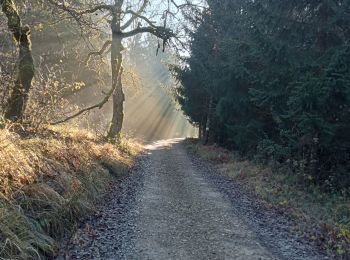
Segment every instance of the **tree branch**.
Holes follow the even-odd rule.
[[[150,26],[148,27],[138,27],[135,29],[128,32],[122,32],[120,33],[123,38],[128,38],[140,33],[150,33],[154,35],[159,38],[164,39],[162,40],[167,40],[172,37],[175,36],[172,30],[168,28],[165,28],[161,26],[156,26],[152,27]]]
[[[132,22],[138,18],[142,18],[140,16],[144,11],[146,7],[149,2],[149,0],[144,0],[142,5],[138,11],[136,12],[130,10],[125,12],[125,13],[129,13],[133,15],[132,16],[122,27],[121,25],[121,30],[123,30],[129,27],[132,23]]]
[[[20,37],[22,33],[22,25],[21,20],[17,11],[16,7],[13,2],[13,1],[0,0],[0,2],[1,8],[4,14],[6,15],[8,23],[8,28],[13,35],[17,45],[19,43]]]
[[[56,125],[64,123],[77,117],[89,111],[97,108],[100,109],[109,101],[109,99],[112,95],[116,87],[116,85],[114,85],[109,91],[106,95],[104,99],[99,102],[99,103],[83,109],[72,115],[64,119],[51,123],[51,125]]]
[[[78,23],[79,24],[81,24],[81,16],[85,15],[86,14],[92,14],[98,11],[113,11],[113,7],[112,5],[102,4],[95,6],[89,9],[82,10],[80,11],[70,7],[68,5],[67,6],[63,0],[62,4],[55,0],[45,0],[47,1],[51,4],[62,10],[67,13],[75,19]]]
[[[77,117],[89,111],[97,108],[100,109],[108,102],[110,98],[113,94],[117,86],[117,84],[113,84],[112,87],[106,95],[103,100],[96,104],[83,109],[72,115],[64,119],[54,122],[51,123],[51,125],[56,125],[64,123]],[[118,78],[122,76],[123,68],[121,64],[121,62],[119,62],[117,70],[118,72]]]
[[[150,20],[146,17],[140,14],[130,10],[125,12],[126,13],[128,13],[133,15],[133,17],[136,18],[132,20],[134,20],[137,18],[139,18],[145,21],[152,27],[156,27],[155,23]],[[122,28],[122,29],[126,29],[129,25],[124,28],[125,24]]]
[[[113,7],[111,5],[101,4],[102,5],[98,5],[90,9],[88,9],[78,12],[80,15],[89,14],[96,13],[94,12],[101,11],[113,11]]]
[[[86,66],[87,65],[91,57],[91,56],[95,56],[98,55],[102,56],[103,54],[112,43],[112,42],[113,41],[109,40],[105,42],[102,47],[99,51],[91,52],[89,53],[85,62]]]
[[[206,10],[204,9],[208,9],[208,7],[204,5],[196,4],[194,4],[187,0],[186,3],[180,4],[178,4],[174,1],[176,0],[170,0],[171,2],[177,9],[181,9],[185,7],[195,7],[200,8]]]

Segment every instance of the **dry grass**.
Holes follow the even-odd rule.
[[[219,167],[221,173],[233,179],[251,191],[266,202],[268,206],[272,207],[283,213],[296,219],[298,224],[295,228],[295,232],[311,240],[315,240],[319,245],[323,247],[335,258],[346,259],[350,259],[350,198],[338,193],[327,193],[323,192],[316,186],[306,185],[304,180],[289,171],[285,168],[278,168],[267,166],[258,165],[250,161],[240,159],[237,155],[217,146],[204,146],[193,140],[189,140],[186,145],[190,151],[209,161],[216,163]]]
[[[57,252],[60,240],[80,219],[93,211],[97,203],[107,191],[114,178],[126,172],[133,162],[133,158],[141,151],[141,146],[134,142],[123,139],[119,144],[115,145],[104,142],[101,138],[83,130],[66,127],[54,127],[56,128],[45,129],[34,135],[23,138],[5,129],[0,129],[0,258],[11,259],[36,259],[45,258],[53,255]]]

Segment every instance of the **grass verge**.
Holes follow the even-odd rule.
[[[194,139],[187,139],[186,146],[190,152],[196,154],[201,158],[216,164],[223,175],[227,176],[242,185],[265,202],[268,207],[274,208],[280,212],[296,220],[296,225],[293,231],[306,238],[314,241],[329,253],[332,258],[339,259],[350,259],[350,198],[345,196],[340,193],[326,193],[321,191],[317,186],[309,185],[305,185],[305,181],[296,175],[281,167],[264,166],[245,160],[243,160],[233,153],[225,149],[215,145],[205,146]]]
[[[132,166],[134,157],[141,152],[141,146],[130,140],[123,139],[116,145],[104,142],[103,139],[83,130],[66,127],[54,127],[56,128],[45,129],[23,138],[5,129],[0,129],[0,259],[43,259],[52,257],[58,252],[60,242],[64,236],[71,231],[81,218],[93,212],[97,204],[106,193],[116,177],[126,173],[128,169]]]

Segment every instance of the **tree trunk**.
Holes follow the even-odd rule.
[[[34,63],[31,50],[30,32],[30,28],[27,26],[22,26],[21,21],[14,3],[12,0],[2,0],[1,2],[2,9],[8,20],[8,28],[12,33],[15,41],[19,49],[19,55],[17,63],[17,76],[14,87],[8,102],[8,106],[5,112],[5,119],[13,121],[21,121],[23,117],[25,111],[32,80],[34,76]]]
[[[203,129],[202,124],[199,124],[198,134],[198,138],[201,140],[202,139],[202,135]]]
[[[123,121],[124,117],[123,106],[125,99],[122,87],[122,84],[121,77],[123,69],[121,69],[116,88],[113,94],[113,114],[111,123],[108,135],[109,138],[114,139],[120,135],[122,128]]]
[[[124,117],[123,105],[125,99],[122,87],[122,75],[123,71],[122,62],[123,58],[122,53],[123,49],[120,25],[120,12],[116,12],[116,14],[113,19],[111,27],[112,31],[111,59],[112,79],[112,87],[114,88],[113,99],[113,114],[110,126],[108,133],[108,138],[114,139],[120,135],[122,128],[123,121]]]
[[[205,128],[206,130],[207,118],[207,113],[203,112],[202,117],[200,124],[200,134],[199,136],[200,140],[204,142],[205,135],[206,131]]]
[[[209,101],[208,105],[207,116],[205,128],[204,143],[204,144],[208,144],[211,134],[210,136],[212,121],[212,114],[213,98],[211,95]]]

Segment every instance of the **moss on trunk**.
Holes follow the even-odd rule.
[[[12,0],[4,0],[0,1],[3,13],[6,15],[8,22],[8,28],[13,35],[14,40],[19,50],[19,53],[17,65],[17,75],[14,87],[13,87],[11,95],[8,101],[8,105],[5,114],[5,118],[12,121],[21,121],[24,114],[31,85],[34,74],[34,62],[31,49],[30,30],[28,25],[23,26],[15,4]]]

